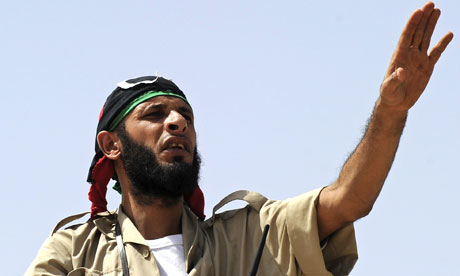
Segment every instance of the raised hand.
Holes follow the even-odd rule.
[[[434,7],[433,2],[428,2],[424,7],[413,12],[404,28],[381,87],[380,96],[380,103],[400,111],[406,111],[413,106],[425,89],[433,71],[435,64],[454,36],[451,32],[447,33],[431,50],[428,55],[428,50],[433,32],[440,14],[440,10]]]

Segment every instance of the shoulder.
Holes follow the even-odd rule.
[[[50,239],[59,239],[64,237],[68,238],[73,237],[77,237],[94,234],[96,232],[101,232],[108,235],[112,233],[117,219],[117,215],[116,211],[112,212],[107,211],[98,214],[94,219],[89,218],[86,222],[82,223],[78,223],[70,224],[84,217],[90,213],[86,212],[67,217],[58,222],[50,234]],[[62,227],[67,226],[64,228]]]
[[[35,275],[43,273],[52,273],[58,275],[71,271],[75,265],[75,256],[81,255],[79,253],[89,249],[97,243],[98,237],[102,233],[111,235],[111,225],[115,223],[116,219],[116,214],[106,212],[93,219],[89,219],[83,223],[71,224],[75,221],[84,217],[88,213],[83,213],[67,217],[59,221],[43,244],[34,260],[30,266],[26,275]],[[71,225],[64,228],[62,228],[69,224]]]
[[[226,196],[217,204],[213,208],[212,215],[208,222],[213,223],[217,220],[228,220],[235,216],[236,214],[254,212],[264,217],[268,217],[280,215],[280,213],[287,212],[287,209],[297,212],[303,213],[307,210],[311,210],[316,208],[316,203],[322,188],[319,188],[294,197],[283,200],[272,200],[259,193],[252,191],[242,190],[236,191]],[[247,203],[246,207],[231,210],[220,213],[216,212],[228,204],[239,199]]]
[[[246,209],[250,208],[259,211],[262,206],[269,200],[262,195],[256,192],[244,190],[240,190],[232,193],[223,198],[220,202],[213,207],[213,210],[211,220],[214,220],[215,217],[227,218],[232,216],[237,212]],[[231,202],[235,201],[237,200],[245,201],[248,205],[244,208],[237,209],[217,214],[218,209],[219,210]]]

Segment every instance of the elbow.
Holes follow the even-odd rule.
[[[348,222],[353,222],[366,216],[369,215],[373,208],[374,203],[376,198],[372,196],[366,195],[362,193],[345,193],[341,195],[341,205],[342,205],[341,209],[344,213],[342,214]]]
[[[345,192],[341,189],[335,189],[332,185],[322,190],[320,195],[319,206],[323,207],[319,210],[325,210],[322,214],[328,214],[331,220],[337,221],[337,224],[344,225],[351,223],[368,215],[372,210],[375,200],[369,199],[361,194],[356,194]]]
[[[342,215],[346,222],[351,223],[368,215],[371,211],[373,207],[373,204],[366,204],[354,202],[350,202],[343,205],[346,205],[341,209],[345,212]]]
[[[356,211],[356,216],[355,214],[356,219],[355,220],[361,219],[362,218],[370,214],[371,211],[373,207],[372,205],[362,209]]]

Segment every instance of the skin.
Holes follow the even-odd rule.
[[[190,165],[193,161],[193,153],[196,146],[196,135],[193,118],[193,113],[190,107],[178,97],[158,96],[138,105],[125,119],[126,133],[135,141],[146,146],[152,150],[160,164],[165,165],[172,163],[176,160],[181,159]],[[145,239],[156,239],[166,236],[180,233],[180,219],[182,212],[183,201],[179,200],[177,204],[167,208],[162,204],[161,199],[157,200],[151,205],[141,205],[135,199],[132,192],[132,185],[124,169],[120,158],[123,151],[122,143],[115,132],[102,131],[98,135],[97,139],[100,147],[106,156],[113,161],[123,191],[122,198],[122,206],[124,211],[136,226]],[[183,144],[185,149],[173,148],[169,147],[172,143]]]
[[[392,164],[406,120],[409,109],[416,103],[426,87],[433,71],[435,64],[453,37],[453,33],[449,32],[428,52],[431,37],[440,14],[440,10],[434,7],[433,2],[427,2],[422,9],[418,9],[412,13],[402,33],[380,89],[380,96],[376,104],[367,129],[360,143],[344,165],[338,179],[331,185],[322,190],[317,206],[320,241],[345,225],[367,215],[370,211],[381,189]]]
[[[367,129],[360,143],[344,165],[338,179],[331,185],[322,190],[317,205],[319,238],[323,240],[342,227],[368,214],[377,198],[393,161],[405,123],[409,109],[414,105],[426,87],[438,59],[453,37],[452,33],[447,33],[431,51],[427,53],[433,31],[440,14],[439,9],[434,8],[434,4],[430,2],[420,9],[413,12],[403,31],[380,89],[380,93]],[[166,165],[179,158],[190,164],[193,159],[193,150],[196,145],[196,135],[193,122],[193,114],[189,106],[179,98],[160,96],[138,105],[126,118],[125,124],[128,135],[137,142],[145,145],[152,150],[161,164]],[[122,203],[123,208],[145,239],[154,239],[174,234],[180,233],[180,218],[182,211],[182,201],[169,208],[164,207],[159,200],[150,205],[139,205],[132,195],[131,183],[124,170],[120,157],[122,153],[122,145],[115,132],[101,131],[97,138],[100,148],[109,159],[113,160],[123,190]],[[184,143],[185,150],[165,148],[169,143]]]

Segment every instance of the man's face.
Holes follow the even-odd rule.
[[[200,164],[200,159],[196,150],[195,133],[193,126],[193,116],[189,107],[182,100],[168,97],[159,97],[159,99],[154,98],[145,105],[139,105],[127,118],[117,129],[117,134],[122,146],[121,160],[126,173],[132,184],[133,192],[139,203],[144,204],[151,204],[154,200],[161,199],[163,205],[168,206],[177,202],[182,195],[192,192],[198,184]],[[128,126],[131,132],[128,134]]]
[[[171,164],[178,161],[182,161],[188,164],[192,164],[194,152],[196,145],[196,135],[194,127],[194,120],[193,113],[189,105],[179,98],[167,96],[158,96],[140,104],[128,115],[125,121],[126,132],[132,140],[151,149],[160,165]]]

